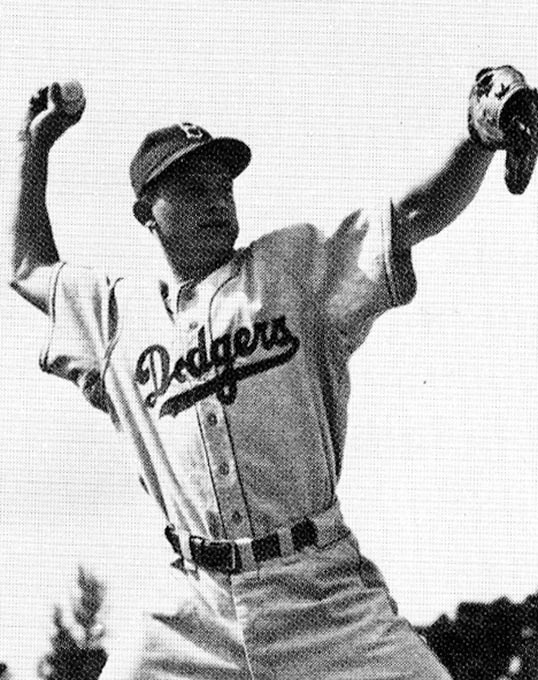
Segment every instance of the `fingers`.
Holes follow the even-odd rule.
[[[53,82],[48,89],[49,101],[56,107],[60,108],[63,103],[61,88],[58,82]]]
[[[62,86],[57,82],[53,82],[48,88],[48,94],[49,108],[54,111],[59,113],[69,125],[72,125],[79,121],[85,108],[85,100],[83,97],[83,102],[77,110],[73,112],[70,111],[64,98],[64,94],[62,90]]]
[[[39,88],[29,100],[29,112],[32,118],[33,118],[47,109],[64,113],[63,106],[64,102],[63,101],[61,87],[58,82],[54,82],[49,85]]]
[[[82,115],[84,106],[72,114],[65,110],[61,87],[57,81],[40,88],[30,98],[27,111],[18,137],[23,143],[39,144],[49,149],[63,133],[70,127],[78,123]]]
[[[29,101],[29,111],[33,117],[37,115],[46,109],[48,104],[48,86],[45,86],[36,91],[32,96]]]
[[[28,106],[20,129],[18,135],[19,141],[27,142],[30,138],[30,127],[35,119],[47,109],[48,105],[48,86],[45,86],[38,89],[30,98],[28,102]]]

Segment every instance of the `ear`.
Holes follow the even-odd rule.
[[[149,222],[153,222],[154,218],[151,207],[151,202],[145,197],[143,197],[134,203],[133,208],[133,213],[136,219],[143,225],[145,225]]]

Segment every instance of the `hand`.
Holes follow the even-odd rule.
[[[49,150],[60,136],[70,127],[79,122],[84,110],[84,106],[76,114],[70,114],[65,111],[59,83],[55,82],[50,85],[41,88],[31,97],[19,137],[23,142]]]

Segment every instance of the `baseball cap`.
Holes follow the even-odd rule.
[[[130,165],[130,174],[131,184],[138,199],[143,194],[145,187],[173,164],[198,156],[215,158],[228,168],[233,178],[237,177],[249,164],[251,157],[251,152],[248,146],[240,140],[229,137],[222,137],[214,138],[205,130],[199,126],[184,122],[156,130],[148,134],[137,151]]]

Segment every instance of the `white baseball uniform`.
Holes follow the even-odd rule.
[[[175,283],[169,273],[146,284],[139,280],[111,280],[91,269],[62,264],[57,266],[51,290],[51,335],[40,361],[43,370],[75,381],[94,405],[106,408],[137,450],[143,484],[160,506],[167,522],[176,527],[185,561],[181,569],[168,569],[178,587],[170,591],[170,611],[149,614],[146,640],[129,678],[160,680],[176,678],[337,679],[448,679],[448,674],[406,621],[399,617],[378,569],[363,555],[339,512],[336,490],[342,463],[349,391],[348,360],[367,335],[375,318],[390,308],[411,301],[416,288],[409,252],[394,242],[390,202],[380,211],[359,211],[349,216],[329,239],[311,225],[299,225],[264,235],[200,283]],[[242,571],[229,575],[194,567],[188,535],[238,542]],[[317,526],[317,543],[295,552],[289,528],[308,516]],[[251,539],[277,533],[280,555],[257,563],[253,555]]]

